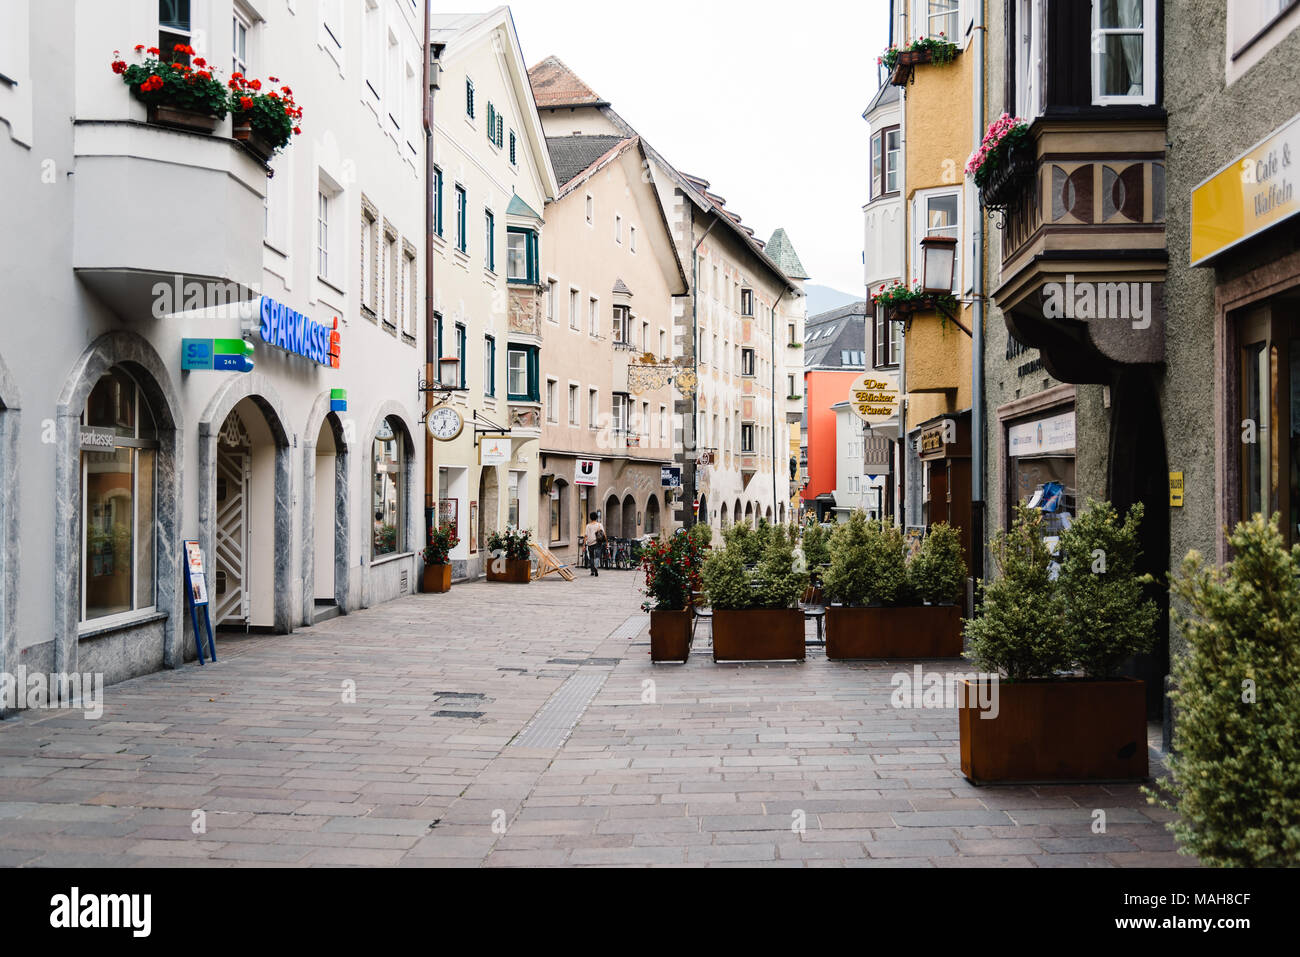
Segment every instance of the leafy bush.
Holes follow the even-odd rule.
[[[794,548],[785,537],[780,526],[776,526],[770,542],[763,554],[755,579],[756,585],[754,607],[773,609],[796,608],[808,582],[808,574],[797,571],[794,566]]]
[[[261,81],[245,77],[242,73],[235,72],[227,83],[230,89],[230,106],[236,125],[247,123],[253,131],[269,143],[276,153],[287,146],[293,136],[302,133],[298,123],[304,113],[294,100],[292,91],[287,85],[262,93]],[[271,83],[279,82],[272,76]]]
[[[503,554],[506,560],[513,561],[531,560],[531,533],[527,530],[510,528],[505,532],[494,532],[489,536],[488,545],[488,552],[494,556]]]
[[[1071,664],[1063,636],[1063,601],[1048,571],[1053,559],[1043,537],[1043,516],[1039,511],[1018,506],[1010,533],[999,530],[990,544],[1000,577],[984,585],[984,600],[981,616],[966,623],[965,633],[969,643],[968,657],[987,673],[1005,673],[1012,681],[1048,677]]]
[[[704,588],[710,604],[716,610],[744,610],[754,606],[755,597],[741,553],[737,548],[729,547],[719,552],[714,552],[705,564],[703,571]]]
[[[688,534],[677,534],[666,540],[651,542],[644,550],[641,557],[641,566],[646,576],[644,590],[648,600],[643,606],[644,611],[683,611],[690,607],[693,593],[700,588],[701,578],[702,550],[695,540]]]
[[[1175,721],[1174,749],[1168,761],[1173,778],[1160,781],[1170,799],[1148,790],[1148,798],[1177,812],[1180,818],[1169,825],[1185,853],[1196,855],[1203,864],[1220,867],[1279,867],[1300,865],[1300,669],[1300,546],[1287,552],[1275,517],[1270,523],[1258,516],[1236,528],[1230,540],[1235,558],[1221,571],[1206,568],[1199,553],[1190,553],[1172,590],[1187,606],[1187,614],[1174,613],[1189,650],[1173,662]]]
[[[844,605],[895,604],[908,596],[903,536],[899,528],[876,521],[869,521],[864,511],[857,511],[851,517],[849,522],[836,530],[830,542],[831,566],[824,579],[824,590],[829,599]]]
[[[761,558],[768,539],[768,530],[764,522],[757,528],[746,522],[735,524],[723,532],[726,548],[737,550],[743,564],[750,566],[756,565]]]
[[[699,549],[707,549],[711,546],[713,534],[712,527],[707,523],[697,523],[691,527],[688,533]]]
[[[1156,641],[1155,627],[1160,615],[1156,603],[1144,597],[1144,588],[1153,580],[1136,572],[1141,553],[1138,535],[1144,512],[1142,503],[1135,504],[1122,524],[1110,503],[1090,501],[1061,538],[1062,557],[1057,585],[1064,599],[1064,638],[1069,658],[1091,678],[1112,678],[1127,659],[1150,651]]]
[[[810,569],[816,569],[822,566],[829,565],[831,561],[831,554],[829,546],[830,535],[818,522],[806,528],[803,534],[802,546],[807,563]]]
[[[450,552],[460,544],[460,540],[452,529],[446,525],[430,531],[430,545],[424,549],[424,563],[429,566],[444,566],[450,563]]]
[[[964,592],[967,569],[963,556],[959,531],[946,523],[934,525],[923,541],[919,552],[907,566],[908,581],[917,600],[937,605],[960,603]]]

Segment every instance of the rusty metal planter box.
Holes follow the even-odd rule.
[[[715,662],[776,661],[804,661],[806,657],[804,633],[804,612],[799,609],[771,609],[732,611],[714,609],[712,618],[713,640],[713,654]]]
[[[530,584],[532,576],[532,564],[530,560],[505,560],[505,572],[494,571],[495,560],[489,560],[488,565],[487,578],[489,582],[512,584]]]
[[[1149,774],[1144,682],[1137,680],[1092,681],[1079,679],[998,684],[998,717],[985,721],[975,704],[973,681],[963,680],[959,692],[960,755],[963,774],[974,784],[1015,783],[1051,783],[1144,780]]]
[[[425,567],[422,580],[422,591],[427,594],[441,594],[449,591],[452,583],[452,565],[429,565]]]
[[[826,612],[826,647],[828,659],[837,661],[883,659],[944,659],[961,658],[964,648],[961,608],[954,606],[876,607],[859,608],[832,606]]]
[[[675,663],[684,664],[688,661],[692,645],[693,619],[693,610],[683,611],[651,611],[651,655],[653,663]]]

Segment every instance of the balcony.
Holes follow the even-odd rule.
[[[75,163],[73,265],[79,279],[123,320],[154,318],[156,284],[182,292],[182,300],[163,313],[180,312],[185,306],[205,308],[250,298],[261,287],[263,268],[264,197],[267,186],[267,169],[234,139],[148,124],[137,119],[77,120],[72,128]]]
[[[1027,174],[1007,191],[1007,207],[1002,213],[1002,284],[993,294],[1011,332],[1021,343],[1041,350],[1048,373],[1065,382],[1107,382],[1114,367],[1164,362],[1165,350],[1164,284],[1167,265],[1165,218],[1165,120],[1158,110],[1120,116],[1092,113],[1081,116],[1042,116],[1031,125],[1029,153],[1019,159]]]

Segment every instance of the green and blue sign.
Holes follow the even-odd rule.
[[[230,371],[242,373],[251,373],[255,365],[253,358],[255,350],[254,345],[242,339],[184,339],[182,345],[182,370],[187,371]]]
[[[338,413],[346,413],[348,410],[348,400],[347,391],[343,389],[333,389],[331,392],[331,412]]]

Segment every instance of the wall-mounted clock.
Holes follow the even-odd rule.
[[[465,427],[465,422],[462,416],[457,410],[447,407],[442,407],[431,412],[428,419],[428,429],[430,434],[435,440],[443,442],[452,442],[461,436]]]

